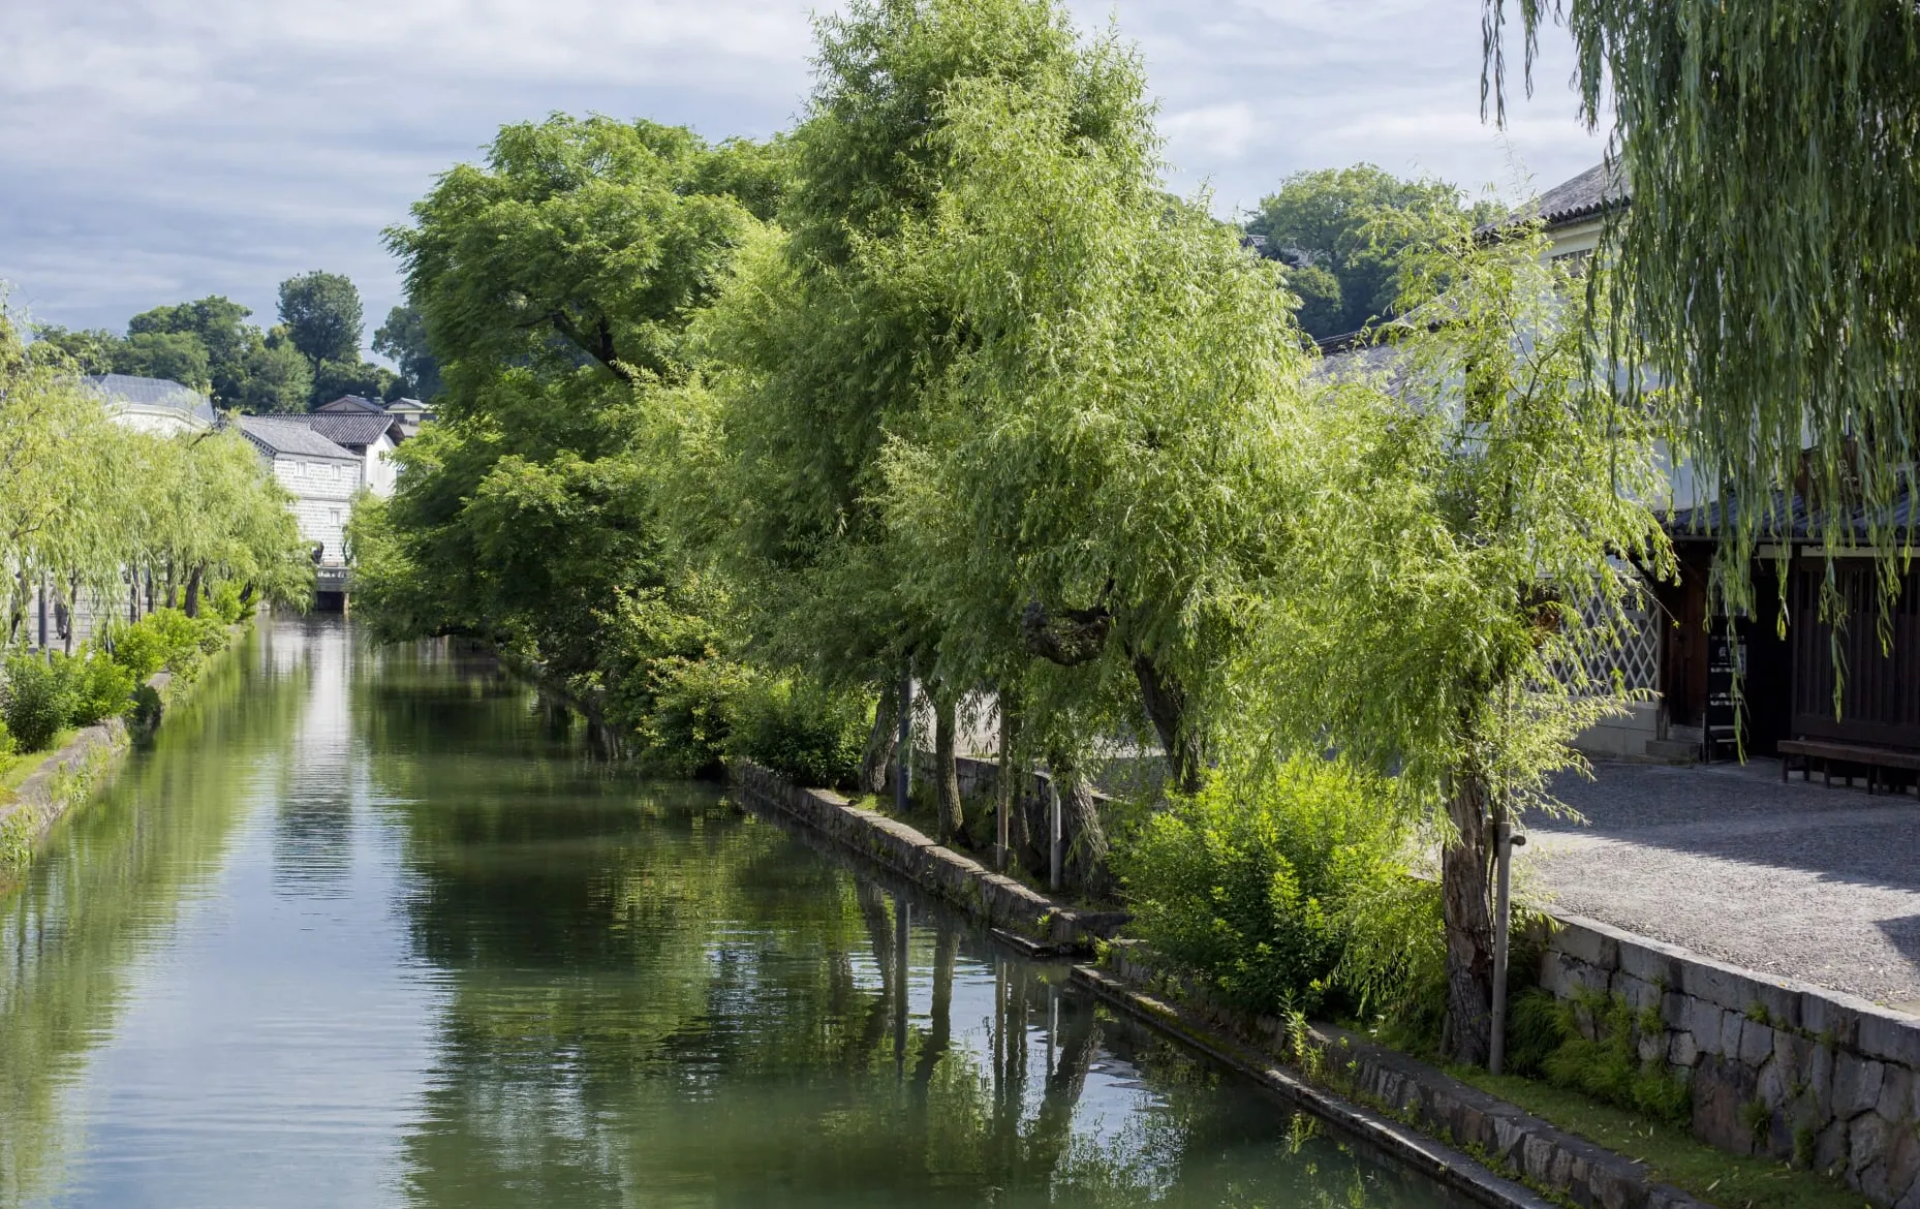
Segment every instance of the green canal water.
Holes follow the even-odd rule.
[[[433,648],[372,650],[337,620],[270,623],[218,669],[106,794],[65,825],[23,888],[0,900],[0,1205],[133,1207],[600,1206],[1448,1206],[1448,1195],[1316,1131],[1246,1084],[1117,1019],[1069,986],[1063,970],[1003,953],[970,925],[864,876],[775,821],[739,812],[717,787],[644,781],[591,763],[573,735],[486,663]]]

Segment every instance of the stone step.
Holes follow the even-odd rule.
[[[1652,759],[1678,764],[1689,764],[1697,761],[1699,748],[1697,743],[1674,739],[1654,739],[1646,741],[1645,748],[1647,756]]]

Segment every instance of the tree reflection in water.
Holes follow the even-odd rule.
[[[1444,1205],[1444,1196],[1322,1137],[1297,1137],[1286,1110],[1110,1016],[1067,984],[1064,968],[1035,965],[994,950],[968,923],[862,878],[772,821],[741,814],[714,788],[634,781],[562,754],[555,734],[533,723],[528,699],[471,667],[443,681],[388,666],[358,717],[373,751],[373,774],[400,827],[413,885],[405,903],[418,956],[439,970],[445,991],[439,1056],[423,1120],[405,1141],[408,1192],[421,1205],[1334,1205]]]

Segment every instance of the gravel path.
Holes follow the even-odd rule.
[[[1563,782],[1559,797],[1586,815],[1586,824],[1534,819],[1530,841],[1516,862],[1523,889],[1555,906],[1743,966],[1849,992],[1908,1011],[1920,1011],[1920,798],[1866,794],[1863,788],[1780,782],[1778,762],[1759,760],[1748,766],[1674,767],[1599,763],[1594,782]]]

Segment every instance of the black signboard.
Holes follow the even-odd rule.
[[[1707,690],[1704,716],[1702,757],[1705,762],[1713,762],[1718,746],[1736,749],[1739,721],[1735,689],[1736,679],[1744,681],[1747,670],[1747,646],[1743,637],[1729,632],[1723,619],[1715,623],[1708,634]]]

